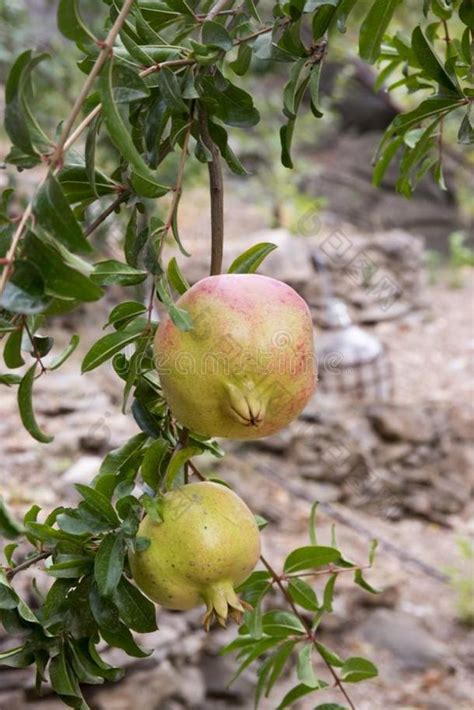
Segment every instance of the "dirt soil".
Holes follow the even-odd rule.
[[[357,710],[467,710],[473,707],[474,633],[457,620],[455,589],[385,548],[382,543],[375,569],[369,573],[371,583],[386,590],[380,597],[368,598],[346,578],[341,581],[334,614],[321,629],[321,639],[347,655],[366,655],[376,660],[381,674],[377,680],[348,688]],[[36,443],[23,431],[17,411],[14,389],[2,388],[0,403],[0,436],[2,444],[0,467],[0,492],[19,515],[35,501],[48,511],[60,502],[76,500],[73,483],[90,479],[96,472],[101,457],[137,431],[133,421],[120,413],[120,386],[109,366],[104,366],[82,378],[78,373],[81,359],[102,317],[94,305],[83,320],[83,342],[80,349],[63,368],[38,380],[34,399],[39,421],[56,439],[46,447]],[[473,405],[473,328],[474,274],[465,273],[463,288],[452,290],[443,282],[428,288],[429,309],[376,327],[379,335],[389,347],[395,375],[395,400],[416,406],[418,402],[428,400],[458,403],[467,409]],[[462,513],[446,519],[444,527],[413,518],[394,522],[333,506],[353,522],[353,527],[338,525],[338,543],[347,556],[363,563],[367,553],[367,541],[355,528],[361,526],[439,571],[460,563],[456,540],[474,533],[471,501]],[[254,511],[266,516],[272,523],[263,534],[266,555],[278,566],[289,549],[307,543],[306,528],[310,504],[294,497],[266,475],[255,453],[255,467],[232,452],[228,459],[228,479],[252,505]],[[8,672],[8,683],[0,694],[0,707],[56,709],[56,700],[27,701],[24,692],[15,687],[14,677]],[[195,708],[252,707],[251,682],[241,701],[220,698],[219,691],[209,691],[209,677],[199,659],[195,664],[206,680],[208,689]],[[131,707],[135,700],[126,701],[125,684],[103,691],[94,707],[121,710]],[[322,702],[344,702],[333,690],[294,706],[307,710]],[[278,685],[271,699],[262,706],[268,710],[274,709],[288,686],[289,678]],[[320,541],[329,541],[332,519],[322,511],[320,518]],[[142,707],[178,708],[184,705],[166,701],[155,705],[144,702]],[[57,347],[67,342],[71,334],[58,329]],[[18,687],[25,683],[23,670]],[[0,686],[7,675],[0,672]],[[465,576],[473,573],[473,569],[464,569]]]

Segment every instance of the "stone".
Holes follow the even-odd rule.
[[[431,633],[426,630],[415,617],[404,612],[390,609],[376,609],[359,627],[363,637],[375,647],[388,649],[403,669],[422,671],[435,666],[448,666],[451,653],[447,647],[436,639]]]
[[[229,705],[234,705],[237,701],[252,698],[255,690],[255,675],[253,671],[248,669],[241,674],[230,686],[229,681],[235,673],[238,667],[235,660],[229,656],[222,656],[207,654],[207,653],[202,656],[200,667],[205,679],[207,691],[207,698],[214,698],[225,699]]]
[[[61,482],[64,487],[74,490],[74,484],[80,483],[88,485],[92,479],[99,471],[102,460],[100,457],[90,455],[86,455],[81,457],[61,476]]]
[[[172,665],[168,660],[164,660],[159,666],[138,671],[130,670],[122,681],[112,685],[108,684],[100,690],[96,690],[93,694],[93,707],[97,710],[129,710],[134,707],[144,710],[159,710],[167,699],[181,699],[187,706],[199,708],[205,699],[205,687],[203,677],[199,670],[191,665],[182,670]]]
[[[417,443],[425,443],[433,441],[436,436],[436,428],[434,423],[425,411],[409,406],[398,406],[389,404],[387,405],[379,405],[369,408],[368,415],[376,432],[384,439],[388,441],[407,441]]]

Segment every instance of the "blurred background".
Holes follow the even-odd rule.
[[[474,155],[455,142],[455,129],[446,123],[444,152],[445,192],[427,174],[409,201],[395,192],[397,165],[392,165],[379,189],[371,185],[372,159],[385,128],[401,108],[410,108],[410,96],[374,88],[376,73],[357,59],[351,29],[336,38],[322,74],[323,118],[316,122],[307,110],[298,119],[293,172],[280,165],[278,130],[282,120],[281,95],[286,78],[280,67],[257,61],[246,84],[258,83],[257,104],[263,119],[253,130],[234,130],[232,147],[251,174],[244,179],[225,173],[226,267],[243,249],[265,240],[279,245],[259,271],[288,282],[307,300],[313,314],[320,373],[319,390],[299,419],[279,435],[248,444],[225,443],[228,456],[218,465],[212,458],[203,465],[231,483],[256,512],[271,522],[263,534],[266,555],[278,565],[287,551],[306,542],[306,528],[311,502],[319,499],[320,543],[329,543],[334,522],[342,550],[363,564],[371,537],[381,540],[376,567],[368,577],[383,592],[372,597],[342,580],[333,615],[320,627],[321,639],[333,649],[372,657],[379,666],[380,678],[350,690],[358,709],[468,710],[474,700],[472,646],[474,639],[473,446],[474,253],[472,249],[474,214]],[[46,510],[76,499],[74,483],[87,483],[96,473],[104,455],[134,433],[134,421],[120,412],[121,385],[108,364],[81,378],[80,360],[106,321],[110,308],[131,292],[112,287],[102,303],[51,322],[58,344],[69,341],[71,331],[81,333],[82,346],[61,370],[39,381],[35,399],[38,417],[55,439],[47,448],[35,442],[21,429],[14,392],[2,387],[0,395],[0,493],[19,515],[36,502]],[[112,661],[128,665],[127,677],[119,683],[87,690],[88,703],[98,710],[152,710],[252,708],[255,673],[247,670],[229,687],[234,661],[217,653],[236,629],[205,634],[200,627],[200,614],[159,613],[160,631],[141,640],[144,647],[157,649],[151,659],[135,661],[114,650]],[[68,111],[83,81],[77,54],[55,28],[56,3],[48,0],[0,0],[0,82],[2,88],[14,57],[29,47],[50,52],[53,59],[38,66],[37,101],[40,121],[52,131]],[[208,273],[209,205],[205,167],[189,160],[180,210],[180,233],[192,259],[177,256],[182,269],[192,283]],[[35,698],[30,670],[0,669],[0,707],[57,709],[63,706],[51,696]],[[126,211],[96,232],[95,247],[107,258],[119,258],[126,216]],[[35,169],[21,174],[2,164],[0,186],[16,185],[25,199],[35,187]],[[413,0],[399,14],[400,32],[407,31],[419,3]],[[81,0],[81,8],[101,25],[102,9],[95,0]],[[281,681],[262,708],[275,708],[291,679]],[[102,137],[100,147],[103,161],[113,160],[114,148]],[[8,140],[1,133],[0,154],[8,153]],[[0,650],[8,643],[0,629]],[[166,210],[166,197],[156,208]]]

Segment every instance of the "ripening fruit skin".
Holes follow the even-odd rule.
[[[227,274],[204,278],[179,297],[177,306],[188,311],[194,325],[190,331],[181,331],[166,315],[157,330],[154,346],[156,364],[165,397],[173,414],[181,424],[200,434],[244,440],[265,437],[283,428],[299,414],[314,391],[317,381],[311,316],[306,302],[287,284],[265,276],[253,274]]]
[[[148,514],[140,524],[138,536],[149,538],[151,542],[146,550],[129,554],[130,566],[134,580],[145,594],[163,607],[178,610],[187,610],[206,603],[207,611],[204,622],[207,629],[215,618],[224,626],[228,615],[239,622],[245,605],[235,594],[234,587],[241,583],[250,575],[260,557],[260,538],[258,528],[253,515],[244,502],[232,491],[223,485],[210,482],[200,482],[186,485],[165,494],[160,507],[162,522],[153,521]]]

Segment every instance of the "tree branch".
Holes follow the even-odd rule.
[[[6,573],[6,578],[9,583],[17,573],[30,567],[38,562],[51,556],[52,553],[48,551],[44,551],[24,560],[13,568],[8,569]]]
[[[124,202],[130,197],[131,193],[129,190],[125,190],[92,222],[89,226],[84,233],[86,237],[93,233],[108,217],[111,214]]]
[[[50,160],[53,166],[62,161],[63,150],[76,119],[80,112],[84,101],[87,97],[96,78],[113,50],[113,46],[116,38],[120,31],[135,0],[125,0],[124,4],[120,12],[112,26],[105,40],[101,45],[102,48],[93,67],[84,84],[75,102],[71,112],[64,126],[57,144]]]
[[[225,6],[229,1],[230,0],[218,0],[214,6],[211,9],[207,15],[205,19],[207,21],[211,21],[223,10]]]
[[[211,212],[211,259],[210,274],[215,275],[220,274],[222,269],[224,231],[223,181],[219,150],[211,138],[209,133],[207,117],[205,110],[200,105],[199,110],[199,118],[201,138],[205,146],[211,154],[212,159],[208,164],[210,188]]]
[[[130,10],[134,0],[126,0],[106,39],[103,47],[75,103],[63,129],[55,149],[49,159],[49,165],[47,173],[40,182],[35,192],[24,212],[13,237],[12,242],[6,256],[9,262],[3,272],[0,282],[0,295],[2,294],[12,269],[15,252],[28,220],[32,216],[35,196],[50,174],[54,172],[62,159],[70,132],[94,81],[104,64],[110,52],[114,42]],[[83,129],[88,124],[83,121]],[[97,113],[94,114],[88,122],[92,120]],[[75,140],[81,134],[77,133]],[[68,148],[73,144],[69,142]]]
[[[287,590],[283,584],[282,579],[262,555],[260,559],[270,574],[294,613],[304,627],[306,631],[308,638],[316,647],[314,635],[304,616],[300,613]],[[345,698],[351,709],[352,710],[356,710],[355,706],[348,694],[341,680],[329,662],[320,654],[320,656],[329,670],[334,679],[336,685]]]

